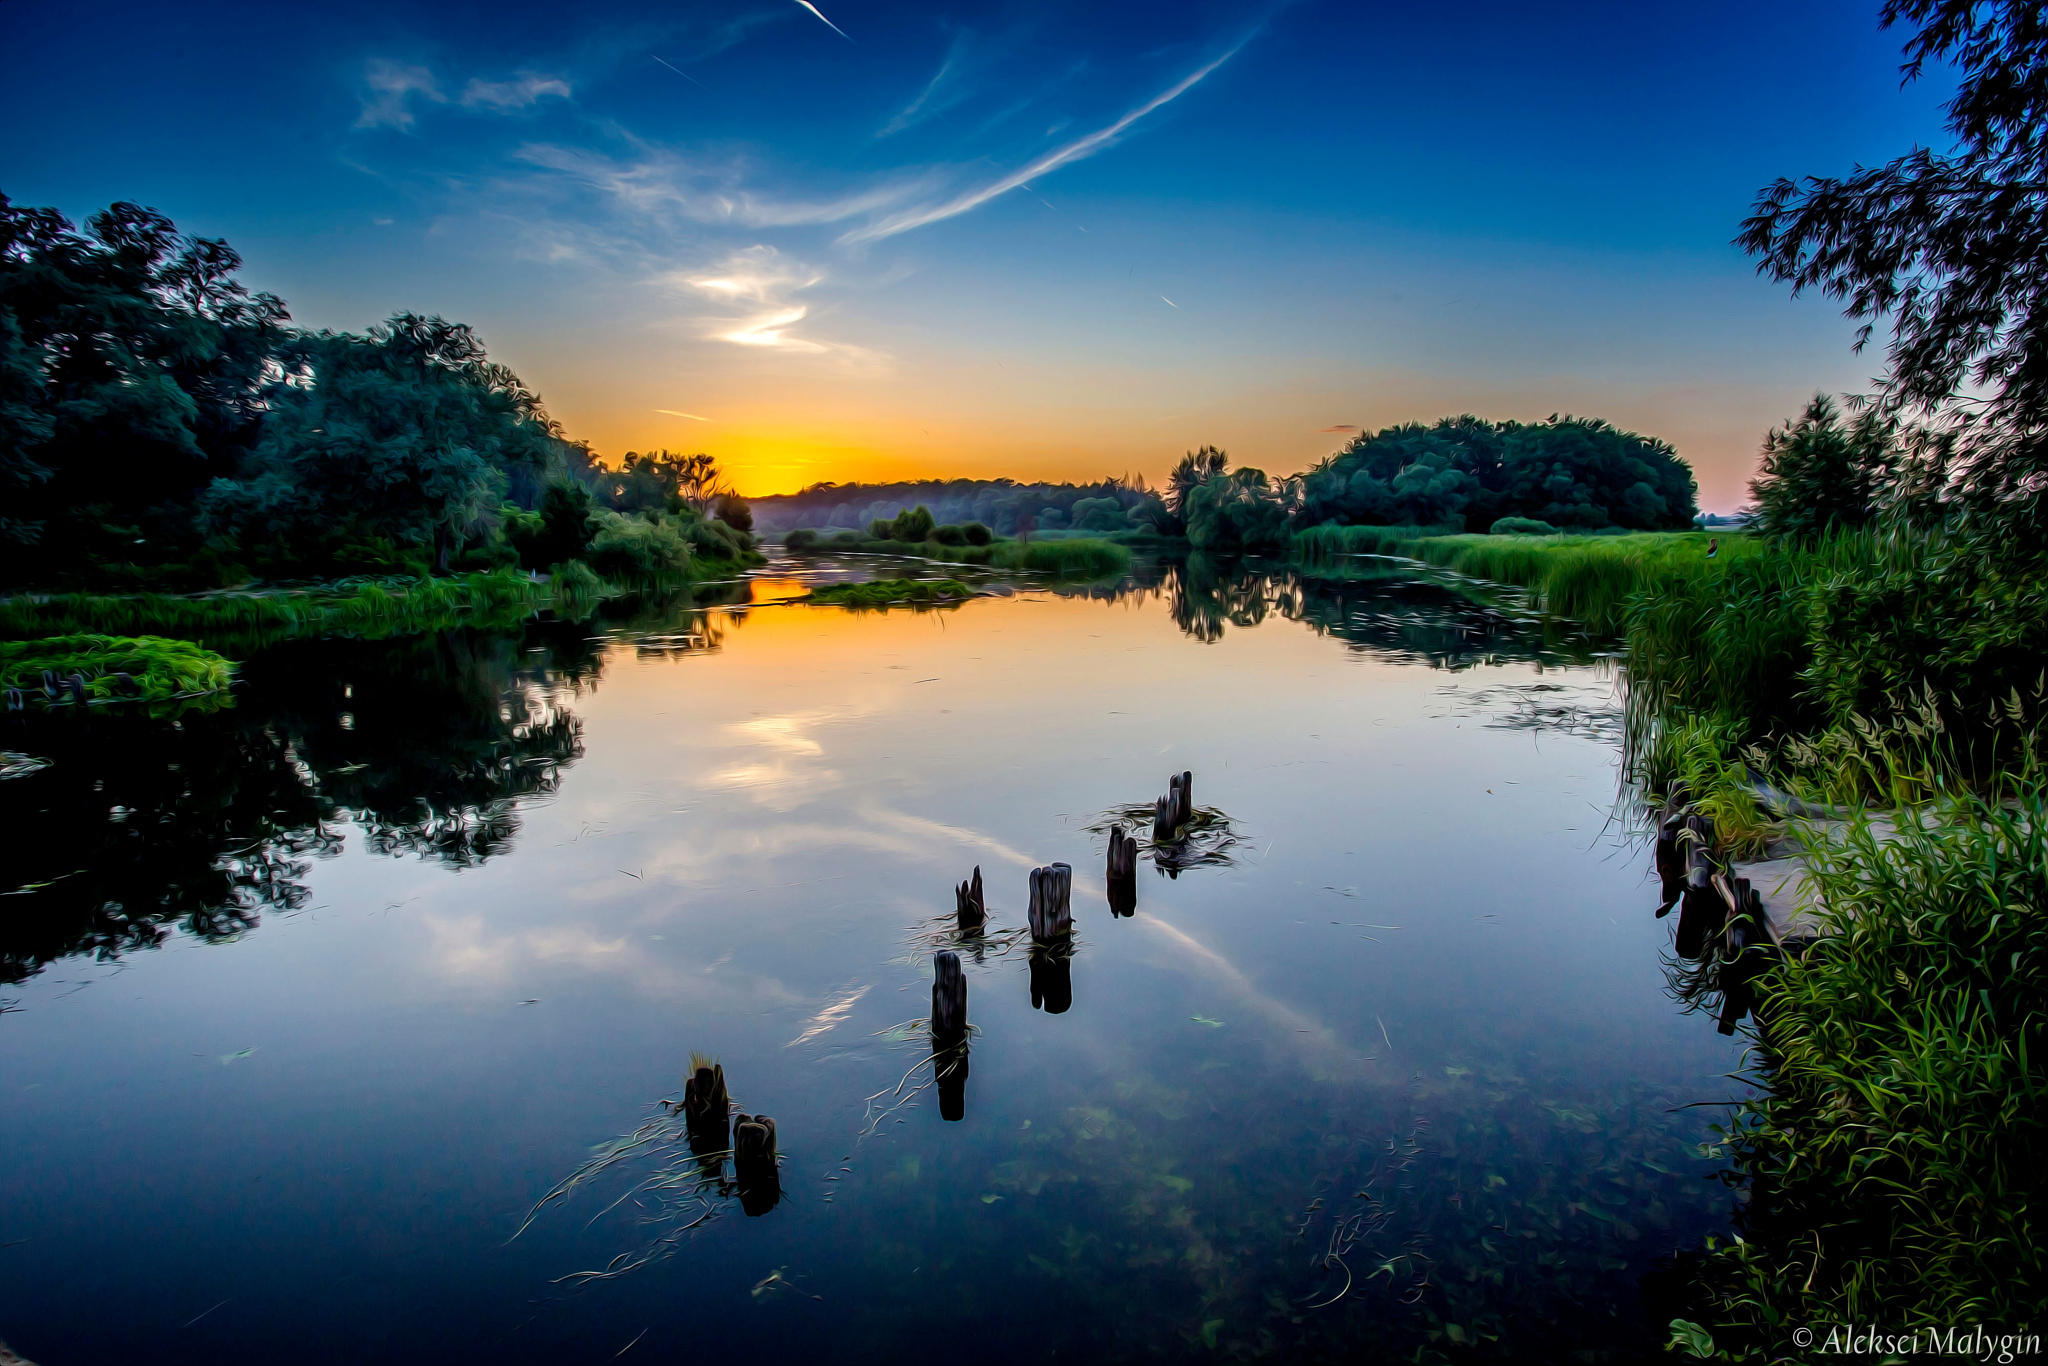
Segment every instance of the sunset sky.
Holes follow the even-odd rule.
[[[242,251],[250,283],[284,295],[301,325],[360,329],[403,307],[471,322],[574,434],[608,455],[659,446],[716,453],[746,492],[770,494],[828,477],[1161,475],[1183,449],[1208,441],[1274,473],[1296,471],[1341,445],[1351,429],[1469,410],[1492,418],[1592,414],[1671,440],[1698,470],[1706,509],[1739,505],[1761,434],[1817,390],[1863,390],[1882,357],[1851,354],[1851,327],[1825,299],[1792,300],[1728,243],[1758,188],[1779,175],[1833,173],[1939,139],[1940,79],[1900,90],[1897,35],[1879,31],[1875,0],[1732,4],[884,4],[872,0],[731,0],[663,5],[99,5],[12,0],[0,8],[0,191],[80,217],[116,198],[142,201]]]

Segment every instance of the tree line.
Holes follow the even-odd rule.
[[[117,202],[78,228],[54,209],[19,206],[0,194],[0,581],[10,585],[228,584],[251,578],[551,565],[594,558],[618,574],[686,573],[693,555],[730,560],[751,550],[745,506],[723,483],[710,456],[632,453],[613,468],[564,435],[535,394],[462,324],[404,311],[363,333],[297,329],[283,301],[240,282],[241,257],[223,241],[184,234],[161,212]]]

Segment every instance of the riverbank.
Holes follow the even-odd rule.
[[[1629,715],[1626,769],[1650,798],[1707,818],[1724,861],[1776,851],[1796,859],[1800,925],[1825,939],[1820,947],[1776,958],[1757,976],[1741,957],[1709,965],[1753,995],[1757,1095],[1730,1114],[1725,1144],[1747,1198],[1734,1241],[1711,1240],[1687,1262],[1696,1319],[1674,1323],[1674,1346],[1704,1357],[1795,1360],[1795,1325],[1875,1322],[1902,1329],[1976,1323],[2029,1332],[2037,1322],[2048,1257],[2031,1216],[2043,1193],[2036,1153],[2048,1124],[2048,854],[2040,721],[2048,615],[2037,581],[1990,546],[1939,533],[1859,530],[1802,550],[1724,534],[1711,560],[1700,533],[1589,538],[1436,536],[1414,528],[1320,528],[1296,538],[1296,557],[1306,563],[1393,554],[1523,589],[1539,607],[1619,640]],[[1759,777],[1808,801],[1842,806],[1848,818],[1802,834],[1759,791]]]
[[[830,534],[791,532],[784,542],[784,549],[793,554],[826,553],[863,553],[907,556],[945,564],[956,564],[1047,575],[1065,579],[1098,579],[1128,572],[1133,562],[1132,550],[1115,541],[1093,538],[1013,540],[996,537],[981,545],[933,540],[908,541],[870,536],[850,531]]]

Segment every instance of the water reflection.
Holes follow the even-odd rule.
[[[86,952],[105,959],[161,942],[176,926],[203,940],[233,939],[256,924],[262,911],[304,907],[310,861],[339,852],[351,825],[375,851],[470,868],[506,850],[518,833],[520,801],[551,793],[582,752],[581,726],[565,701],[596,679],[598,664],[584,627],[556,622],[514,637],[458,631],[402,641],[297,641],[265,649],[248,660],[234,706],[167,721],[108,708],[90,715],[9,718],[7,744],[49,761],[40,771],[0,784],[0,824],[10,831],[16,892],[0,930],[0,979],[18,982],[59,957]]]

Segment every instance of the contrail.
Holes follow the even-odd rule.
[[[1161,295],[1160,299],[1170,307],[1178,311],[1180,306],[1170,299],[1165,296]]]
[[[701,422],[707,422],[712,419],[689,413],[675,410],[655,409],[654,411],[658,413]]]
[[[653,60],[690,82],[702,88],[708,89],[703,83],[657,55],[650,54]]]
[[[797,4],[811,13],[818,18],[840,36],[850,42],[854,41],[849,36],[828,18],[809,0],[796,0]]]
[[[1145,116],[1174,101],[1230,60],[1251,40],[1247,38],[1168,89],[1107,126],[1044,155],[1027,166],[984,187],[964,193],[947,202],[908,210],[843,234],[837,240],[842,245],[852,245],[890,237],[964,214],[1008,191],[1029,185],[1031,181],[1063,166],[1092,156]]]

